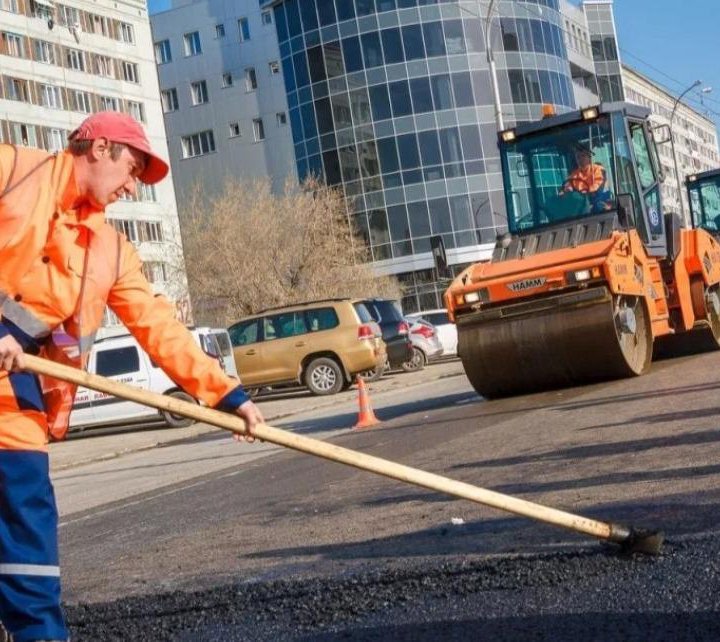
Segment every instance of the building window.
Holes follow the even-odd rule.
[[[41,104],[46,107],[56,109],[64,109],[62,97],[62,92],[60,88],[51,85],[41,84],[40,89]]]
[[[136,120],[140,122],[145,123],[145,112],[143,103],[132,101],[128,101],[128,111]]]
[[[229,124],[230,133],[230,137],[233,138],[240,137],[241,135],[241,131],[240,126],[238,122],[233,122]]]
[[[163,241],[162,226],[159,221],[138,221],[137,224],[139,240],[141,242],[150,242],[159,243]]]
[[[137,64],[129,62],[123,61],[122,64],[122,69],[123,79],[128,82],[139,83],[139,76]]]
[[[96,55],[94,61],[95,59],[95,73],[103,77],[113,78],[115,77],[113,61],[110,57],[101,55]]]
[[[182,144],[183,158],[191,158],[211,153],[215,151],[214,135],[211,129],[188,136],[182,137],[181,142]]]
[[[272,23],[272,15],[271,11],[267,10],[266,10],[261,13],[262,24],[267,25],[271,25]]]
[[[25,80],[5,76],[5,82],[6,90],[5,97],[8,99],[23,102],[30,102],[29,83]]]
[[[223,74],[222,79],[222,86],[225,88],[234,86],[233,85],[233,78],[232,73],[228,72]]]
[[[140,182],[139,181],[136,185],[138,200],[145,202],[157,202],[156,192],[155,189],[155,185],[150,185]]]
[[[91,18],[90,23],[91,31],[98,35],[109,36],[109,31],[108,18],[95,14],[90,14]]]
[[[53,128],[48,131],[48,151],[54,152],[63,150],[65,146],[65,138],[63,130]]]
[[[79,9],[65,5],[60,5],[60,22],[69,28],[75,30],[80,27],[80,20]]]
[[[269,63],[269,67],[271,74],[278,74],[280,70],[279,62],[275,61],[270,61]]]
[[[155,56],[157,64],[163,64],[168,63],[172,61],[172,56],[170,42],[168,39],[166,39],[155,43]]]
[[[135,221],[124,219],[107,219],[117,231],[125,235],[127,239],[134,243],[138,242],[137,228]]]
[[[19,123],[10,123],[10,142],[19,145],[37,147],[38,145],[36,127],[33,125],[27,125]]]
[[[134,30],[133,25],[127,23],[121,22],[120,25],[120,38],[123,42],[131,44],[135,44]]]
[[[199,31],[193,31],[195,32],[188,33],[184,35],[184,48],[185,56],[194,56],[202,53],[202,49]]]
[[[161,101],[164,113],[167,113],[175,111],[179,109],[178,97],[176,88],[172,88],[161,92]]]
[[[99,97],[101,111],[119,111],[119,102],[118,98],[114,97],[104,96]]]
[[[167,282],[167,271],[165,262],[153,261],[148,261],[143,263],[142,270],[148,282],[152,283]]]
[[[76,90],[70,92],[70,106],[72,110],[87,114],[92,113],[92,106],[91,95],[87,92]]]
[[[18,8],[17,0],[0,0],[0,10],[7,11],[13,13],[19,13]]]
[[[278,126],[282,126],[286,125],[287,120],[286,113],[284,112],[278,112],[276,115],[277,122]]]
[[[8,32],[2,32],[2,38],[5,52],[10,56],[21,58],[25,58],[25,55],[22,36],[20,35]]]
[[[206,80],[191,83],[191,92],[192,104],[195,105],[203,104],[209,102]]]
[[[253,126],[254,138],[256,142],[261,141],[265,139],[265,135],[263,121],[260,117],[256,119],[253,119]]]
[[[243,17],[238,20],[239,37],[241,42],[246,41],[250,39],[250,33],[249,22],[247,17]]]
[[[220,23],[215,26],[215,30],[216,38],[224,38],[225,36],[225,28],[224,24]]]
[[[255,69],[252,67],[245,69],[245,73],[246,89],[249,92],[257,89],[257,81]]]
[[[87,68],[86,63],[85,55],[83,51],[72,49],[68,49],[66,52],[66,59],[67,67],[71,69],[85,72]]]
[[[33,16],[44,20],[48,20],[53,18],[54,6],[50,3],[44,1],[40,2],[33,0],[31,0],[30,5],[32,12]]]
[[[34,40],[33,43],[34,57],[35,61],[50,64],[55,64],[55,51],[53,45],[48,42],[40,40]]]

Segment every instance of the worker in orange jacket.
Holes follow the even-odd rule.
[[[75,389],[72,385],[23,371],[24,351],[80,367],[84,366],[107,304],[150,355],[184,390],[212,407],[235,412],[246,421],[250,431],[264,418],[238,382],[224,373],[217,360],[206,356],[185,326],[176,319],[173,306],[163,297],[154,295],[142,272],[140,259],[131,243],[105,220],[104,208],[126,195],[135,196],[137,180],[151,185],[165,178],[169,166],[152,151],[142,126],[129,116],[114,112],[99,112],[87,118],[69,137],[68,149],[58,154],[0,144],[0,408],[0,620],[15,642],[68,640],[68,635],[61,608],[57,537],[57,509],[49,476],[48,441],[65,437]]]
[[[559,193],[561,196],[571,192],[576,192],[588,196],[594,213],[607,209],[611,195],[606,189],[607,177],[607,172],[601,164],[593,162],[591,149],[580,145],[575,149],[576,168],[572,171],[564,183]]]

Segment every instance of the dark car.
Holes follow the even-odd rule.
[[[375,321],[379,324],[382,331],[382,337],[386,345],[388,361],[390,368],[399,368],[412,358],[413,349],[409,334],[409,325],[403,316],[398,302],[390,299],[373,298],[361,300]]]

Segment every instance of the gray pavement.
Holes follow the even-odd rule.
[[[174,429],[149,425],[97,428],[70,434],[67,441],[51,444],[50,449],[51,472],[58,471],[77,466],[120,457],[135,452],[156,448],[210,433],[219,433],[223,430],[204,423],[197,423],[186,428]],[[315,396],[303,389],[288,389],[260,396],[257,400],[267,423],[272,424],[297,414],[342,405],[357,399],[357,388],[353,385],[349,390],[330,396]],[[367,385],[372,400],[377,395],[383,394],[387,395],[426,382],[456,376],[464,375],[461,362],[457,359],[447,359],[429,364],[423,371],[412,373],[394,371],[385,375],[381,380]]]
[[[211,459],[212,470],[134,497],[70,514],[60,533],[70,624],[76,640],[190,641],[371,640],[603,640],[715,640],[720,638],[720,512],[720,408],[716,400],[718,353],[656,363],[648,376],[485,403],[467,389],[464,377],[451,377],[373,396],[384,424],[369,431],[348,431],[353,418],[349,402],[297,415],[287,422],[295,430],[316,435],[331,434],[334,443],[596,519],[664,529],[669,539],[659,557],[625,557],[585,536],[292,452],[277,452],[240,465],[221,470]],[[112,474],[143,476],[156,473],[142,452],[120,458],[127,469]],[[219,439],[211,433],[178,445],[186,462]],[[87,485],[113,485],[99,470],[84,480]],[[90,470],[82,466],[58,474],[79,477]],[[60,500],[71,489],[59,483]]]

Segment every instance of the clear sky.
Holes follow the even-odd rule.
[[[700,104],[700,94],[696,91],[688,95],[689,103],[703,111],[708,111],[708,115],[720,126],[720,0],[614,0],[615,16],[621,57],[623,61],[678,94],[698,79],[703,80],[703,86],[713,87],[713,92],[703,96],[704,108]],[[171,0],[148,0],[150,12],[155,13],[169,8]]]
[[[688,94],[690,104],[702,111],[710,110],[709,116],[720,126],[720,0],[614,0],[615,19],[621,58],[625,63],[679,94],[699,79],[703,81],[703,87],[713,87],[713,91],[703,97],[705,109],[699,105],[700,98],[697,91]]]

